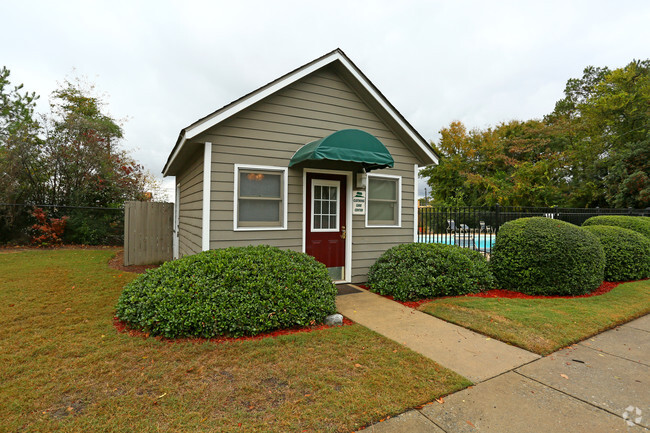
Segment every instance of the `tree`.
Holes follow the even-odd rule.
[[[4,66],[0,71],[0,203],[34,202],[41,200],[43,195],[41,168],[42,142],[39,137],[40,125],[35,116],[35,108],[38,97],[35,93],[21,93],[22,85],[12,87],[9,80],[10,71]]]
[[[577,206],[614,206],[628,204],[640,205],[645,202],[640,196],[644,188],[630,188],[623,185],[641,182],[650,175],[649,167],[632,164],[629,156],[632,148],[646,144],[650,123],[650,60],[640,61],[634,60],[624,67],[613,70],[591,67],[585,68],[582,79],[570,79],[565,89],[565,97],[557,103],[554,111],[545,120],[552,125],[562,122],[571,124],[571,144],[568,150],[568,159],[572,162],[569,176],[571,187],[570,204]]]
[[[428,177],[435,203],[449,205],[493,205],[546,206],[557,205],[583,207],[647,207],[650,202],[650,60],[633,61],[623,68],[615,69],[586,67],[582,78],[568,80],[563,98],[557,102],[554,111],[541,120],[513,121],[502,123],[492,128],[468,131],[460,122],[452,122],[450,126],[441,130],[441,141],[435,146],[441,156],[439,165],[425,168],[421,173]]]
[[[124,150],[118,147],[123,136],[123,130],[119,123],[103,111],[104,105],[102,100],[93,94],[93,88],[85,85],[80,81],[73,82],[66,80],[61,87],[52,93],[51,112],[45,142],[45,154],[50,162],[47,186],[49,202],[63,205],[84,206],[121,206],[125,200],[135,200],[144,199],[151,179],[147,172]]]
[[[439,165],[427,167],[421,171],[423,176],[429,176],[429,183],[435,203],[452,206],[462,205],[487,206],[496,204],[509,205],[552,205],[561,200],[564,187],[563,144],[543,122],[533,120],[525,122],[513,121],[483,130],[476,129],[468,132],[461,122],[452,122],[449,127],[441,130],[441,141],[436,147],[441,157]]]

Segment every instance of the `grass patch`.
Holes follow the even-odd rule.
[[[610,328],[646,314],[650,311],[650,280],[643,280],[619,285],[606,294],[592,297],[571,299],[518,299],[463,297],[440,299],[423,305],[418,309],[434,316],[542,355],[548,354]]]
[[[208,342],[164,342],[153,338],[143,339],[116,332],[112,324],[117,299],[124,285],[134,278],[134,274],[112,270],[105,264],[116,251],[56,250],[0,254],[0,388],[0,418],[6,431],[109,431],[120,432],[189,431],[256,432],[319,431],[325,432],[348,431],[468,386],[467,380],[419,355],[358,325],[284,336],[268,339],[220,344]]]

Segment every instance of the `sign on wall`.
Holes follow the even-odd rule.
[[[353,215],[365,215],[366,211],[366,190],[357,190],[353,192],[352,205],[352,211]]]

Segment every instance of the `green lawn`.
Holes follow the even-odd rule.
[[[567,299],[518,299],[462,297],[440,299],[421,305],[419,309],[434,316],[542,355],[546,355],[559,349],[587,338],[595,334],[650,312],[650,279],[620,285],[604,295],[583,298]]]
[[[136,275],[111,270],[106,264],[115,251],[66,250],[32,251],[0,254],[0,431],[65,432],[98,431],[125,432],[191,431],[254,432],[348,431],[468,386],[468,381],[421,356],[358,325],[264,339],[217,344],[208,342],[166,342],[151,338],[132,337],[116,331],[112,323],[115,305],[123,285]]]

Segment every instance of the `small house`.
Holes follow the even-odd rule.
[[[417,235],[417,176],[419,167],[438,162],[433,149],[345,54],[337,49],[265,85],[182,129],[163,169],[164,176],[176,176],[176,194],[174,254],[176,258],[215,248],[264,244],[305,252],[326,265],[334,282],[366,282],[368,269],[383,252],[397,244],[414,242]]]

